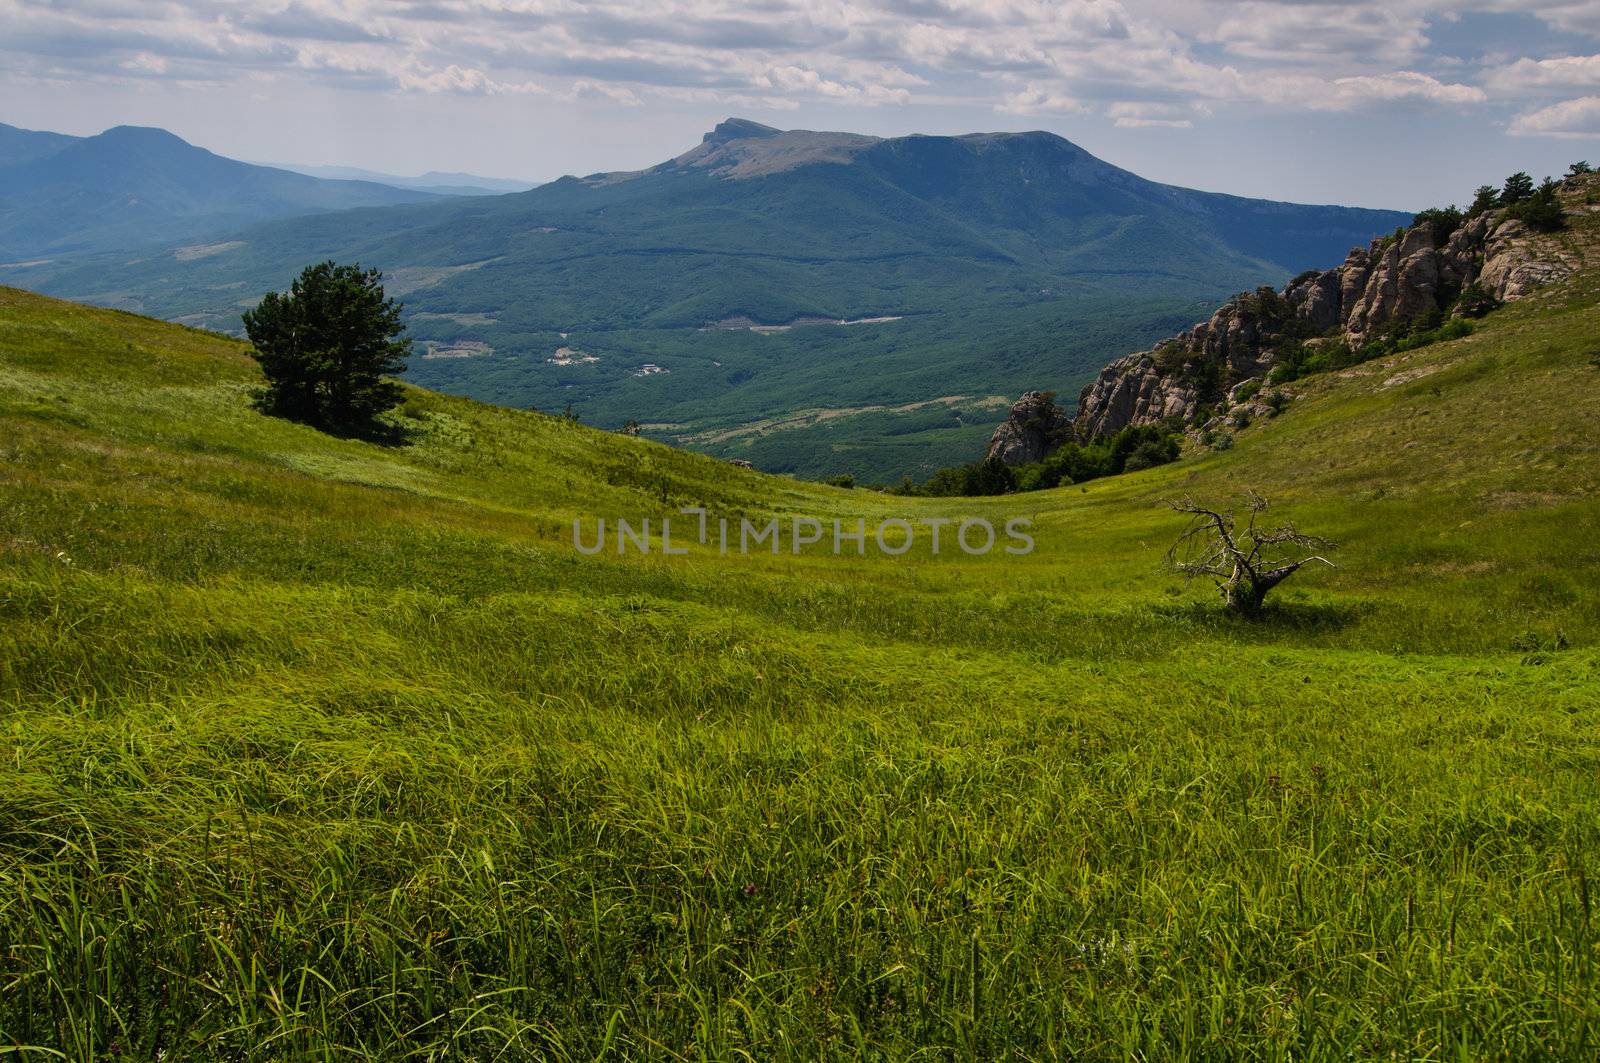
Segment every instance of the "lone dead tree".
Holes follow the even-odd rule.
[[[1336,550],[1337,543],[1298,531],[1292,523],[1266,529],[1258,521],[1270,505],[1265,498],[1253,491],[1247,495],[1248,524],[1240,531],[1233,512],[1208,508],[1187,497],[1167,504],[1177,512],[1190,515],[1190,524],[1167,553],[1167,566],[1191,579],[1201,576],[1211,576],[1229,610],[1248,616],[1258,615],[1268,593],[1305,565],[1317,561],[1334,568],[1332,561],[1311,551]]]

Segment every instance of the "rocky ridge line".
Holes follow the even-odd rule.
[[[1351,250],[1341,266],[1299,275],[1279,292],[1268,288],[1237,296],[1208,319],[1146,351],[1131,353],[1107,365],[1080,394],[1076,416],[1067,418],[1044,391],[1025,393],[993,435],[987,454],[1011,465],[1036,463],[1069,438],[1084,442],[1114,434],[1128,425],[1153,424],[1173,417],[1189,422],[1208,404],[1228,401],[1245,383],[1266,381],[1284,341],[1294,337],[1310,347],[1342,342],[1357,350],[1369,342],[1448,311],[1464,288],[1473,283],[1498,301],[1514,301],[1585,266],[1584,249],[1558,232],[1543,234],[1497,208],[1464,220],[1441,244],[1429,222]],[[1570,222],[1586,214],[1599,214],[1600,174],[1564,180],[1559,195]]]

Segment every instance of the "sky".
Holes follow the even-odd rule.
[[[689,149],[719,120],[734,115],[785,128],[833,129],[882,135],[1047,129],[1145,177],[1191,187],[1285,200],[1411,209],[1470,199],[1473,188],[1519,170],[1560,175],[1577,158],[1600,162],[1600,0],[1381,0],[496,0],[0,0],[0,123],[85,135],[119,124],[160,126],[215,152],[252,161],[356,166],[393,173],[451,170],[535,180],[651,165]]]

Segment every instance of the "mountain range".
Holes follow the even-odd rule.
[[[279,168],[324,179],[368,181],[400,188],[431,192],[444,195],[491,195],[524,191],[545,182],[491,177],[462,172],[429,171],[415,176],[400,175],[349,166],[277,164]]]
[[[1338,260],[1347,248],[1410,219],[1398,212],[1253,200],[1154,183],[1105,162],[1062,138],[1044,132],[886,138],[771,127],[729,118],[680,156],[641,171],[569,177],[518,194],[437,200],[265,221],[139,254],[63,254],[7,272],[11,283],[224,331],[238,331],[238,313],[313,261],[330,257],[380,267],[405,304],[418,349],[409,374],[420,383],[494,402],[571,410],[601,427],[639,421],[648,434],[786,472],[879,479],[931,469],[981,447],[1007,399],[1039,378],[1081,384],[1108,360],[1179,328],[1224,296]]]
[[[263,221],[320,212],[438,200],[440,192],[398,188],[369,181],[327,180],[279,169],[240,162],[211,153],[161,129],[122,125],[88,138],[0,126],[0,262],[190,240]]]

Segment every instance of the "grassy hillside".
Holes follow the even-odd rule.
[[[24,287],[230,332],[266,290],[281,290],[307,264],[330,257],[381,268],[406,306],[418,349],[408,376],[423,386],[507,405],[559,411],[570,405],[587,423],[618,429],[630,420],[657,426],[654,436],[758,462],[769,471],[890,481],[961,461],[981,447],[996,417],[974,405],[1052,380],[1076,388],[1111,358],[1172,333],[1235,292],[1340,261],[1349,249],[1409,218],[1396,212],[1277,203],[1196,192],[1148,182],[1047,133],[968,137],[863,138],[859,155],[783,167],[743,180],[682,158],[637,174],[568,178],[520,194],[289,219],[243,229],[198,248],[55,258],[6,272]],[[823,427],[789,425],[776,437],[727,431],[820,407],[840,412]],[[862,408],[942,401],[950,415],[939,423]],[[775,328],[798,321],[884,319],[850,326],[808,325],[774,333],[712,326],[740,320]],[[753,152],[796,135],[733,140]]]
[[[1588,1058],[1600,1040],[1594,893],[1600,870],[1600,653],[1599,283],[1591,275],[1492,315],[1473,336],[1310,382],[1285,416],[1242,432],[1234,450],[1085,486],[994,500],[903,499],[803,485],[545,417],[414,391],[398,417],[409,441],[394,448],[332,439],[250,410],[254,368],[233,340],[0,289],[0,1045],[76,1059],[525,1058],[575,1059],[1060,1058]],[[784,556],[580,557],[570,545],[572,517],[657,517],[694,503],[724,515],[1032,517],[1033,555]],[[1157,502],[1176,493],[1223,496],[1262,489],[1288,517],[1343,542],[1338,570],[1298,576],[1263,623],[1234,622],[1156,566],[1180,523]]]

